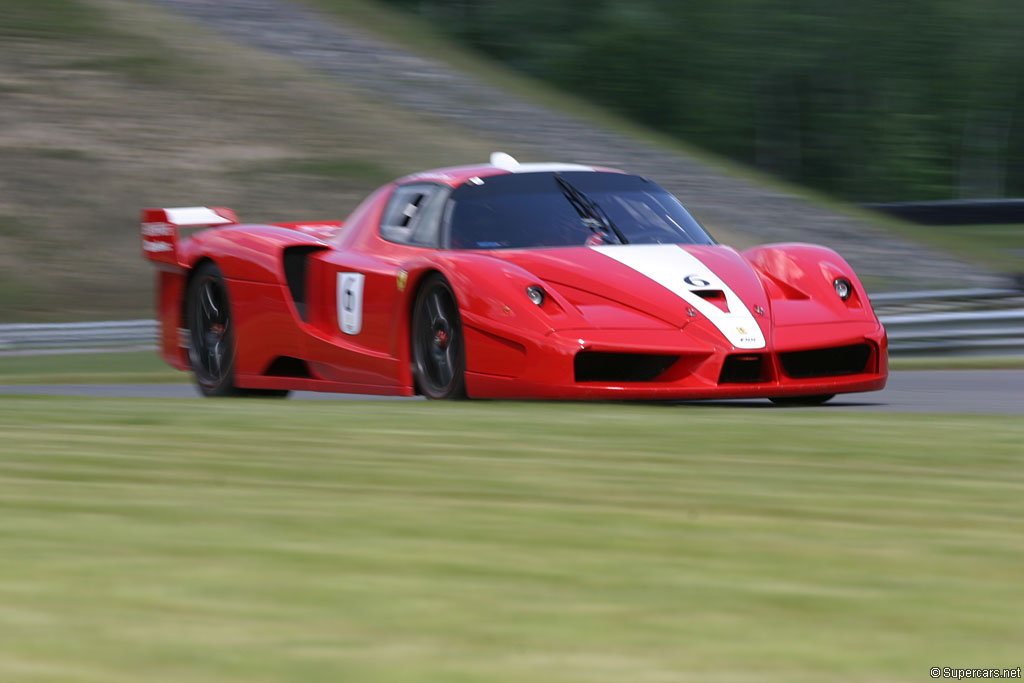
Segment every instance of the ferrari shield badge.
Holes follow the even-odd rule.
[[[397,289],[401,292],[405,290],[407,282],[408,277],[408,273],[404,270],[400,270],[397,275]]]

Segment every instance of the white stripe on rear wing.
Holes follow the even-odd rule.
[[[208,207],[181,207],[164,209],[167,222],[174,225],[183,226],[209,226],[235,222],[238,220],[222,216],[213,209]]]

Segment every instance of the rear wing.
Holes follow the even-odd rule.
[[[148,260],[177,265],[178,259],[179,228],[204,228],[238,223],[238,217],[233,210],[222,207],[181,207],[177,208],[147,208],[142,210],[141,225],[142,251]]]

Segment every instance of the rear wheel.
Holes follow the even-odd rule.
[[[836,394],[820,394],[818,395],[796,396],[772,397],[768,400],[779,405],[821,405],[833,398]]]
[[[453,399],[465,397],[465,354],[461,320],[452,290],[443,276],[435,274],[427,278],[419,291],[414,304],[411,331],[411,340],[414,376],[421,393],[430,399]]]
[[[197,385],[203,395],[210,397],[239,396],[266,397],[282,397],[288,394],[287,390],[242,389],[234,385],[235,344],[233,324],[227,288],[221,270],[212,262],[206,262],[200,266],[194,275],[187,290],[185,312],[190,344],[188,353],[189,361]]]

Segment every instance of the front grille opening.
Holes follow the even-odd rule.
[[[719,384],[730,383],[759,383],[767,380],[765,363],[763,354],[739,354],[729,356],[724,360],[719,380]]]
[[[678,360],[679,355],[665,355],[597,352],[581,351],[574,357],[575,382],[603,382],[612,383],[635,382],[649,382],[654,380]]]
[[[306,361],[297,358],[285,356],[278,356],[270,365],[264,373],[268,376],[280,377],[301,378],[309,379],[313,378]]]
[[[727,300],[723,290],[693,290],[693,293],[705,300],[713,304],[721,310],[725,312],[729,312]]]
[[[864,343],[845,346],[784,353],[778,354],[785,373],[792,378],[805,378],[838,376],[863,373],[867,370],[867,366],[872,354],[872,345]]]

